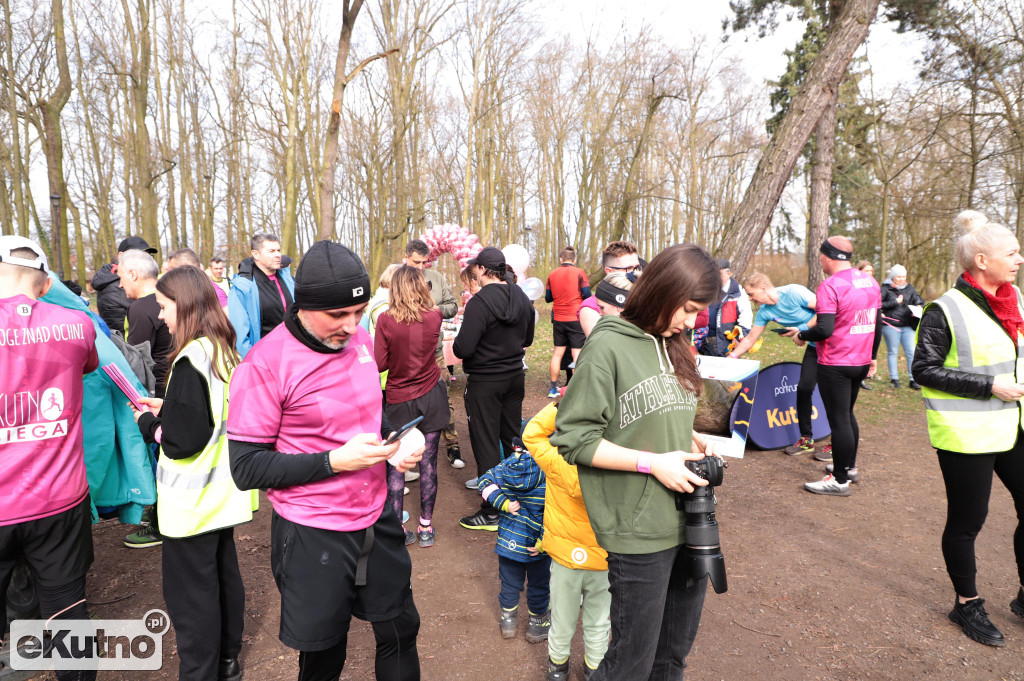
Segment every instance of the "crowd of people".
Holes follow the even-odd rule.
[[[50,300],[55,283],[40,245],[22,237],[0,236],[0,317],[3,321],[1,395],[25,395],[0,448],[0,615],[6,618],[5,594],[16,564],[24,561],[35,583],[42,616],[85,620],[85,575],[93,559],[91,492],[83,449],[83,379],[99,367],[98,339],[115,339],[145,394],[133,403],[134,437],[151,446],[154,498],[126,547],[162,546],[163,595],[176,636],[180,679],[238,681],[246,590],[235,550],[234,528],[251,520],[263,489],[271,505],[271,570],[280,594],[280,640],[299,653],[299,680],[340,678],[352,616],[372,623],[377,679],[419,679],[419,616],[412,587],[411,544],[426,550],[447,540],[434,525],[441,447],[454,470],[463,468],[445,353],[444,324],[454,324],[450,350],[467,375],[463,397],[476,475],[465,484],[480,494],[480,508],[460,520],[461,528],[495,532],[498,630],[505,639],[519,635],[519,599],[526,597],[525,640],[548,645],[548,681],[568,679],[571,642],[582,611],[585,679],[678,679],[698,631],[708,576],[693,573],[685,551],[687,517],[679,497],[709,483],[687,465],[716,452],[692,427],[702,389],[697,356],[740,357],[757,347],[767,326],[805,348],[796,398],[800,437],[785,453],[810,455],[826,464],[823,478],[803,484],[811,494],[848,497],[859,478],[856,402],[884,338],[892,387],[899,388],[898,349],[903,347],[910,387],[921,391],[949,502],[941,549],[957,597],[949,616],[970,638],[991,645],[1005,644],[976,591],[974,541],[986,517],[993,472],[1006,484],[1024,521],[1024,359],[1024,300],[1012,284],[1023,261],[1013,233],[970,211],[961,216],[957,258],[964,272],[952,290],[928,304],[907,280],[907,269],[895,264],[880,287],[845,236],[832,236],[820,245],[819,262],[826,278],[815,292],[752,272],[740,286],[729,265],[691,243],[668,247],[646,263],[629,241],[611,242],[600,256],[604,275],[592,289],[572,247],[562,250],[545,286],[554,325],[546,408],[524,420],[525,349],[533,344],[538,313],[498,248],[485,246],[461,271],[461,305],[419,239],[408,242],[402,262],[386,267],[374,287],[359,255],[340,243],[317,241],[302,257],[293,277],[278,236],[254,234],[250,254],[228,278],[223,258],[212,258],[205,271],[193,250],[178,250],[159,268],[153,247],[137,236],[121,241],[116,259],[94,275],[98,313]],[[811,427],[812,394],[818,389],[831,430],[831,444],[817,446]],[[418,480],[418,518],[408,529],[404,497]],[[1024,584],[1024,524],[1014,537],[1018,571]],[[95,678],[95,671],[59,671],[60,681]],[[1024,586],[1009,607],[1024,619]]]

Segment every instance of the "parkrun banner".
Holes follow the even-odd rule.
[[[753,445],[763,450],[772,450],[786,447],[796,442],[800,436],[796,407],[796,391],[800,376],[801,365],[796,362],[782,362],[762,369],[751,387],[753,397],[746,437]],[[826,437],[831,433],[817,386],[812,395],[812,432],[815,440]],[[733,422],[737,420],[737,408],[741,407],[742,397],[749,393],[743,392],[733,405]]]

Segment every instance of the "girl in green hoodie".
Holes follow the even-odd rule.
[[[608,552],[612,632],[610,648],[590,681],[626,679],[679,680],[699,625],[707,578],[693,579],[686,574],[683,561],[685,513],[676,508],[675,496],[708,484],[685,466],[685,461],[703,459],[706,447],[691,431],[698,397],[702,385],[685,331],[692,328],[696,315],[717,298],[720,286],[719,270],[714,260],[699,246],[684,243],[667,249],[654,258],[632,290],[620,317],[604,316],[598,321],[578,358],[577,369],[561,403],[552,442],[569,463],[577,465],[584,501],[599,544]]]

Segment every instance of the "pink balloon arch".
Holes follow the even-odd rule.
[[[450,253],[459,263],[462,268],[466,267],[467,261],[477,255],[483,249],[476,234],[470,233],[468,229],[452,223],[447,223],[432,227],[424,232],[422,239],[430,249],[429,258],[429,265],[433,264],[442,253]]]

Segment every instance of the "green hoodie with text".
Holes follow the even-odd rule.
[[[685,512],[676,509],[675,495],[652,475],[591,467],[595,451],[602,438],[620,446],[656,454],[692,450],[692,428],[698,397],[680,385],[662,339],[645,333],[638,327],[613,315],[600,318],[578,357],[575,373],[559,406],[555,433],[549,438],[569,464],[576,464],[586,507],[599,544],[609,552],[625,554],[653,553],[684,544]]]

